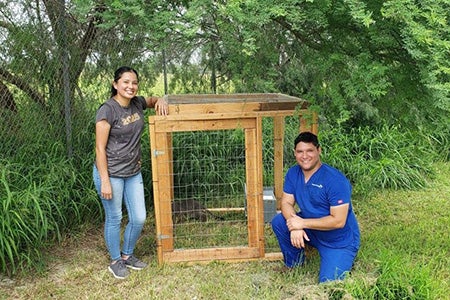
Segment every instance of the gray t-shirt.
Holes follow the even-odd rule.
[[[132,176],[140,172],[141,168],[141,145],[140,141],[144,126],[144,111],[147,107],[144,97],[136,96],[131,101],[129,107],[122,107],[118,102],[111,98],[99,107],[96,116],[96,122],[106,120],[111,126],[106,148],[106,152],[109,176],[116,177],[127,177]]]

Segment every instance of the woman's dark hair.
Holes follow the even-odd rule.
[[[139,77],[138,72],[134,69],[130,67],[126,66],[122,66],[115,71],[114,76],[114,82],[116,82],[116,84],[121,77],[122,77],[123,73],[130,72],[131,72],[135,73],[138,80],[139,82]],[[117,91],[114,87],[114,85],[111,85],[111,97],[114,97],[116,94],[117,96]]]
[[[294,142],[294,149],[295,149],[298,143],[302,142],[307,143],[311,143],[317,148],[319,148],[320,145],[319,144],[318,137],[314,134],[310,132],[301,132],[297,137]]]

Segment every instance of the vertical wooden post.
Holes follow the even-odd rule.
[[[149,119],[150,153],[152,164],[151,163],[152,171],[153,198],[155,214],[156,229],[161,228],[161,219],[160,215],[161,209],[159,203],[160,203],[159,196],[160,195],[158,182],[159,174],[156,161],[156,156],[153,155],[156,153],[156,141],[155,124],[155,120],[153,116],[150,116]],[[161,242],[157,237],[156,241],[157,245],[156,244],[158,259],[158,263],[163,263],[162,248]],[[160,232],[157,232],[157,236],[159,236]]]
[[[274,132],[274,192],[276,200],[276,205],[277,209],[280,209],[280,203],[283,192],[283,180],[284,174],[283,170],[284,150],[284,136],[285,122],[283,116],[277,116],[273,118]]]
[[[264,238],[264,218],[263,199],[262,156],[262,117],[257,117],[254,119],[255,123],[255,127],[245,129],[245,155],[246,173],[247,195],[247,217],[248,243],[249,247],[253,247],[258,248],[259,257],[264,257],[264,249],[265,245]]]
[[[156,235],[158,262],[161,263],[164,261],[164,252],[171,251],[174,249],[173,234],[172,209],[171,204],[173,196],[173,170],[171,137],[171,133],[161,132],[157,132],[158,129],[153,117],[149,117],[149,125],[151,145],[152,165],[152,176],[156,223],[157,230]]]
[[[300,126],[299,130],[300,132],[309,131],[317,135],[318,133],[318,117],[316,112],[312,111],[302,110],[299,115],[300,121]]]
[[[259,257],[263,258],[265,255],[265,246],[264,223],[264,213],[263,190],[263,153],[262,155],[263,147],[263,132],[262,117],[258,116],[256,119],[256,137],[255,141],[256,149],[256,169],[257,173],[256,182],[256,189],[257,193],[256,202],[257,224],[256,223],[257,237],[257,244],[256,246],[259,250]]]
[[[258,165],[259,161],[259,156],[257,153],[258,143],[257,145],[258,136],[255,123],[255,127],[245,129],[245,172],[247,191],[247,217],[248,243],[250,247],[258,247],[258,216],[258,186],[260,182],[259,177]],[[254,120],[256,124],[256,118]]]

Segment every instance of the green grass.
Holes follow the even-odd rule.
[[[83,178],[67,160],[54,160],[50,159],[34,165],[27,165],[13,164],[6,161],[0,160],[0,233],[0,273],[13,274],[31,270],[38,271],[43,267],[42,262],[43,249],[63,239],[66,232],[75,228],[87,220],[91,221],[95,218],[92,213],[96,210],[100,212],[99,201],[90,201],[96,197],[93,189],[86,189],[83,185]],[[89,220],[88,216],[92,216]]]
[[[450,241],[448,227],[450,219],[450,163],[436,166],[436,179],[423,189],[413,191],[395,190],[381,190],[365,198],[354,199],[355,210],[358,216],[362,233],[362,246],[350,277],[346,281],[317,285],[319,258],[314,250],[310,251],[308,263],[291,274],[279,274],[272,270],[282,262],[258,261],[254,262],[232,263],[214,262],[206,264],[168,264],[160,266],[156,264],[154,220],[151,213],[136,251],[137,255],[150,262],[149,268],[139,272],[133,272],[129,278],[123,281],[115,280],[106,269],[108,259],[100,227],[86,226],[79,235],[66,238],[61,245],[49,250],[44,257],[49,267],[46,275],[23,275],[13,278],[0,277],[0,299],[447,299],[450,292]]]

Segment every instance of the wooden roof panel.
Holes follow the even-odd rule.
[[[228,113],[251,112],[267,112],[294,111],[297,109],[306,109],[308,106],[308,102],[300,98],[290,96],[282,94],[223,94],[219,95],[213,94],[185,94],[183,95],[168,95],[169,110],[169,114],[211,114]]]

